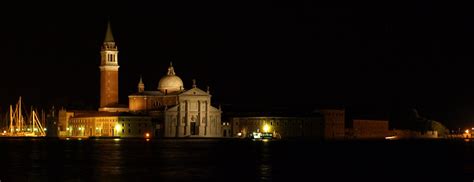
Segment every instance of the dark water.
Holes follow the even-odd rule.
[[[474,142],[443,140],[405,141],[330,142],[310,141],[280,141],[260,142],[241,140],[221,140],[201,139],[191,140],[124,140],[116,141],[112,139],[89,140],[13,139],[0,138],[0,182],[13,181],[472,181],[474,177]]]

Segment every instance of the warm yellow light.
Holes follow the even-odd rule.
[[[97,128],[96,126],[96,130],[99,130],[98,126]]]
[[[147,133],[144,135],[148,138],[150,135],[151,134]]]
[[[241,135],[242,137],[242,133],[240,132],[236,134],[240,137]]]
[[[6,130],[4,130],[3,133],[6,133]]]
[[[70,128],[66,128],[67,132],[69,129]]]
[[[270,126],[266,124],[265,124],[263,128],[263,131],[266,133],[270,131]]]
[[[116,126],[115,124],[115,130],[117,130],[117,131],[121,129],[121,127],[118,123]]]
[[[469,130],[467,128],[465,131],[466,134],[469,134]]]

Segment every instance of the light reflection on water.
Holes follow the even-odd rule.
[[[88,140],[2,139],[0,143],[0,180],[5,181],[137,181],[141,180],[154,181],[293,181],[304,180],[308,178],[325,179],[329,177],[335,181],[345,181],[359,177],[363,179],[372,174],[385,175],[397,178],[410,175],[428,176],[432,174],[443,174],[457,176],[469,175],[474,174],[474,154],[474,143],[461,141],[457,142],[404,142],[400,141],[364,142],[333,142],[323,143],[319,141],[267,141],[269,142],[240,140],[182,139],[178,140],[170,139],[165,140],[125,139],[116,140],[110,139]],[[401,173],[398,166],[403,165],[407,174]],[[440,150],[447,147],[448,151]]]
[[[259,181],[272,181],[272,167],[270,163],[271,161],[271,152],[270,152],[268,140],[267,141],[263,140],[261,144],[262,150],[260,153],[260,164],[258,168],[260,179]]]

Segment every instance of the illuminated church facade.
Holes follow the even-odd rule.
[[[59,123],[60,135],[64,136],[81,137],[99,137],[103,136],[126,137],[222,137],[221,109],[216,108],[211,105],[211,95],[209,91],[209,86],[205,91],[197,87],[195,79],[190,89],[185,88],[182,80],[176,73],[171,62],[167,71],[163,70],[164,75],[159,81],[157,88],[147,91],[141,77],[137,87],[137,92],[128,96],[129,100],[128,107],[119,104],[119,86],[118,77],[119,73],[118,54],[118,49],[113,38],[110,24],[108,24],[105,40],[102,46],[101,52],[100,77],[100,107],[98,111],[71,111],[61,110],[59,113]]]
[[[211,106],[211,96],[208,89],[206,92],[198,88],[194,80],[191,89],[185,90],[181,79],[176,74],[172,65],[170,65],[167,74],[160,79],[157,90],[151,91],[146,91],[141,78],[138,87],[138,92],[129,96],[129,111],[133,113],[147,113],[151,116],[162,119],[165,128],[163,132],[165,137],[201,136],[202,137],[208,136],[215,137],[221,136],[221,110]]]

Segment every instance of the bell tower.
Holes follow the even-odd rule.
[[[102,110],[107,107],[115,107],[118,103],[118,71],[119,67],[118,62],[118,50],[113,37],[111,29],[110,22],[108,22],[106,34],[105,39],[101,48],[101,63],[99,67],[100,69],[100,106],[99,110]]]
[[[138,91],[139,93],[143,93],[145,88],[145,86],[143,82],[142,78],[140,75],[140,80],[138,86]]]

